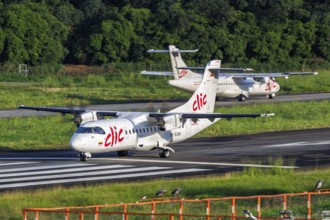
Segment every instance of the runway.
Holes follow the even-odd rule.
[[[115,153],[96,154],[86,162],[80,162],[75,152],[71,150],[14,152],[0,153],[0,191],[15,189],[36,188],[57,185],[66,185],[87,184],[104,182],[133,181],[145,179],[152,179],[199,176],[204,175],[222,175],[226,173],[240,171],[244,168],[251,167],[293,169],[300,170],[327,167],[330,163],[330,128],[324,129],[281,132],[252,135],[191,139],[178,144],[172,145],[176,152],[166,159],[158,157],[158,151],[142,152],[130,152],[128,157],[117,157]],[[279,163],[280,159],[284,162]]]
[[[148,111],[157,112],[158,110],[165,111],[175,108],[187,101],[187,100],[146,100],[139,102],[113,102],[109,104],[103,105],[74,106],[66,108],[83,109],[95,110],[106,111]],[[268,99],[263,96],[253,97],[248,99],[244,102],[240,102],[235,99],[221,100],[216,102],[216,107],[228,107],[238,105],[262,104],[269,103],[291,102],[294,101],[311,101],[330,100],[330,93],[313,93],[309,94],[282,95],[277,96],[273,99]],[[9,109],[11,110],[0,110],[0,118],[17,117],[39,116],[43,116],[54,115],[58,113],[44,112],[39,112],[31,110]]]

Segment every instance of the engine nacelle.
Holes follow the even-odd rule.
[[[73,120],[79,127],[82,123],[83,124],[87,122],[95,121],[100,120],[104,118],[102,115],[97,114],[97,112],[93,111],[89,111],[91,112],[86,112],[79,115],[74,118]]]
[[[254,77],[253,79],[257,82],[264,83],[268,82],[271,78],[269,77]]]
[[[183,125],[183,121],[181,119],[179,115],[174,114],[172,115],[165,116],[162,118],[158,119],[156,123],[160,128],[162,130],[170,130],[181,127]]]

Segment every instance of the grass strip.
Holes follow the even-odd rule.
[[[2,77],[0,72],[0,95],[1,104],[0,108],[5,109],[15,108],[20,105],[47,106],[81,105],[94,104],[105,104],[112,101],[125,100],[131,101],[145,99],[168,99],[189,98],[191,94],[168,85],[167,81],[170,77],[149,76],[141,75],[137,72],[111,74],[109,73],[100,75],[94,74],[90,74],[81,76],[59,75],[59,74],[40,76],[32,76],[28,78],[22,78],[22,76],[8,75],[5,74],[6,77]],[[287,80],[283,78],[277,78],[281,86],[280,94],[285,94],[313,92],[329,92],[330,74],[330,70],[320,70],[319,75],[315,76],[293,76]],[[11,77],[15,82],[10,81]],[[5,82],[6,78],[8,82]]]
[[[1,198],[0,215],[0,219],[21,219],[22,208],[49,208],[69,206],[83,206],[101,204],[117,204],[123,202],[135,202],[141,199],[145,195],[153,198],[157,190],[164,189],[170,191],[175,188],[183,188],[182,192],[180,196],[187,199],[197,199],[236,196],[263,195],[270,195],[286,193],[293,193],[309,191],[314,191],[315,183],[320,179],[327,180],[330,174],[330,169],[303,171],[296,171],[277,168],[270,169],[254,168],[247,168],[241,173],[231,173],[224,176],[209,176],[189,178],[182,178],[158,180],[152,180],[137,182],[127,182],[91,184],[83,186],[67,187],[54,187],[45,189],[5,192],[0,193]],[[288,198],[289,209],[293,209],[295,217],[303,217],[306,213],[306,197],[302,197],[302,202],[292,201]],[[269,203],[263,200],[262,205],[263,215],[272,215],[279,217],[278,210],[274,208],[275,204],[280,210],[282,206],[282,201],[280,200]],[[330,198],[327,196],[313,200],[314,218],[317,211],[330,206]],[[185,208],[184,213],[197,213],[198,209],[203,215],[205,212],[205,204],[200,204],[199,207],[194,206]],[[252,201],[241,205],[237,201],[238,211],[250,207],[251,211],[256,213],[256,201]],[[226,205],[228,213],[230,213],[230,203]],[[174,212],[178,212],[178,207],[175,205]],[[157,211],[162,212],[161,208],[158,206]],[[129,210],[132,212],[144,210]],[[169,210],[162,210],[167,213]]]
[[[329,127],[330,123],[329,100],[315,102],[299,102],[251,105],[247,106],[236,106],[228,108],[220,108],[216,109],[217,112],[228,113],[275,113],[274,117],[252,119],[250,118],[238,118],[228,121],[224,119],[218,122],[197,135],[197,137],[218,136],[245,134],[251,134],[276,131],[294,130],[305,129],[322,128]],[[59,115],[55,116],[43,117],[11,118],[0,119],[1,140],[0,145],[0,151],[21,150],[64,149],[69,147],[69,141],[76,128],[72,120],[72,116],[68,115],[64,116]]]

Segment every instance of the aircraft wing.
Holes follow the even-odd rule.
[[[76,115],[88,112],[90,112],[90,110],[79,109],[71,108],[63,108],[49,107],[45,107],[27,106],[22,105],[18,107],[20,108],[18,109],[24,109],[40,111],[44,111],[60,113],[65,114],[72,114]],[[104,116],[117,116],[117,113],[119,112],[107,111],[96,111],[95,110],[96,114]]]
[[[317,72],[284,72],[264,73],[233,73],[227,72],[225,73],[221,72],[220,75],[236,78],[254,78],[273,77],[284,77],[288,78],[289,76],[308,75],[316,75],[319,73]],[[228,70],[233,71],[240,71],[244,72],[249,71],[253,71],[253,69],[249,68],[211,68],[208,70],[217,71],[224,71]],[[206,68],[202,67],[177,67],[177,69],[181,69],[198,70],[203,70]]]
[[[150,113],[149,116],[151,118],[161,118],[172,115],[176,115],[180,118],[189,119],[201,119],[205,118],[209,119],[222,118],[228,118],[226,119],[237,118],[248,117],[252,118],[261,117],[267,117],[276,115],[274,113],[266,114],[232,114],[212,113]]]
[[[284,77],[288,78],[290,76],[307,75],[316,75],[319,73],[317,72],[279,72],[277,73],[221,73],[221,75],[224,75],[228,77],[239,78],[255,78],[272,77]]]
[[[226,119],[237,118],[248,117],[252,118],[261,117],[267,117],[276,115],[274,113],[268,114],[231,114],[213,113],[195,113],[197,114],[191,113],[184,113],[180,116],[183,118],[192,119],[197,119],[206,118],[210,119],[221,118],[228,118]]]

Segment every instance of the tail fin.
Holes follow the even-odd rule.
[[[173,45],[169,45],[169,50],[165,50],[151,49],[147,51],[150,53],[160,53],[169,52],[170,56],[171,63],[173,75],[175,79],[180,79],[184,77],[200,77],[200,74],[194,72],[190,70],[184,69],[177,69],[177,67],[187,67],[186,63],[182,60],[181,53],[193,53],[198,51],[198,49],[192,50],[180,50]],[[172,75],[167,72],[144,71],[143,71],[142,74],[161,75]]]
[[[213,69],[219,69],[221,66],[221,60],[212,60],[206,66],[202,81],[200,85],[189,100],[184,104],[170,111],[170,112],[183,113],[210,113],[214,112],[215,101],[216,95],[217,86],[219,75],[218,70],[214,71]]]
[[[193,77],[200,76],[200,75],[190,70],[184,69],[177,69],[177,67],[187,67],[186,63],[183,60],[181,54],[181,52],[196,52],[199,50],[180,50],[173,45],[169,45],[169,51],[172,69],[174,76],[175,79],[180,79],[186,77]]]

